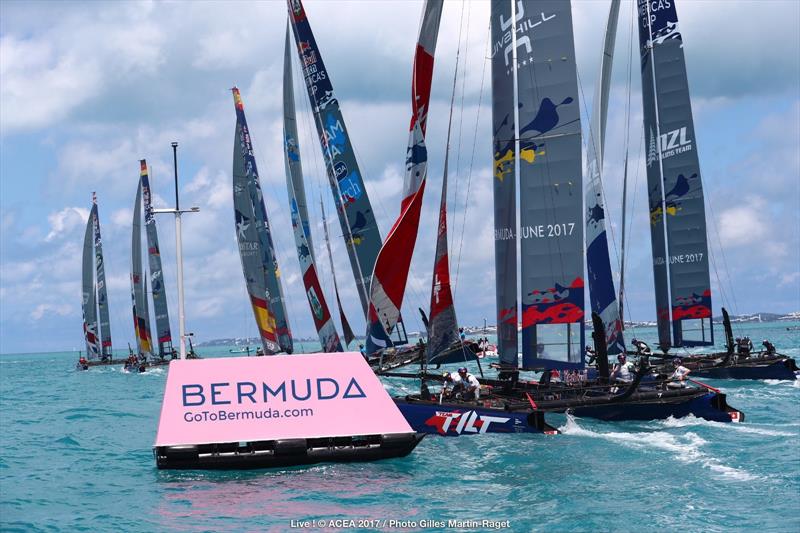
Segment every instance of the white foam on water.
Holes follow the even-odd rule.
[[[563,434],[603,439],[626,447],[638,449],[654,449],[669,452],[677,461],[693,464],[699,464],[727,479],[739,481],[752,481],[759,478],[745,471],[722,464],[720,460],[706,454],[700,448],[708,442],[695,433],[687,432],[681,435],[677,435],[664,431],[640,432],[633,433],[625,432],[598,432],[580,427],[573,416],[568,415],[566,423],[559,429]]]
[[[768,436],[785,436],[787,437],[798,436],[797,434],[756,427],[748,425],[710,421],[690,415],[682,418],[675,418],[671,416],[663,421],[658,421],[659,424],[667,428],[679,428],[696,426],[700,426],[718,428],[727,431],[735,431],[740,433],[753,434]]]

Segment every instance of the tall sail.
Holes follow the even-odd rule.
[[[654,2],[639,0],[639,27],[645,131],[648,149],[646,162],[647,166],[651,230],[659,339],[662,348],[713,344],[712,310],[707,237],[703,194],[681,34],[679,30],[675,2]]]
[[[284,150],[287,187],[288,191],[293,232],[306,294],[323,351],[328,352],[342,351],[342,347],[321,287],[309,238],[309,226],[297,132],[292,81],[291,59],[289,53],[289,34],[287,25],[284,61],[283,93],[284,99]]]
[[[320,206],[321,210],[325,241],[331,269],[337,306],[340,314],[340,320],[342,324],[342,329],[346,347],[356,339],[354,335],[344,312],[339,295],[338,286],[335,273],[333,258],[330,241],[326,216],[322,200],[320,197]]]
[[[367,352],[372,353],[390,344],[389,335],[399,319],[411,261],[415,245],[427,175],[427,149],[425,143],[426,124],[429,107],[435,50],[442,10],[442,0],[425,0],[413,65],[411,97],[412,111],[406,159],[406,169],[400,213],[380,249],[371,278],[367,341]]]
[[[604,323],[608,353],[614,355],[625,351],[619,307],[617,303],[605,226],[605,211],[602,193],[602,181],[601,177],[603,165],[606,123],[616,31],[620,4],[620,0],[612,0],[606,30],[600,68],[600,78],[596,88],[591,120],[591,133],[587,142],[587,163],[589,180],[586,190],[586,210],[585,223],[587,250],[587,265],[589,293],[592,311],[598,314]]]
[[[85,233],[82,258],[82,303],[83,325],[87,358],[92,359],[98,357],[100,350],[97,333],[98,329],[97,316],[96,286],[94,282],[95,271],[93,261],[94,223],[97,212],[97,206],[94,202],[88,218]]]
[[[347,131],[338,101],[335,96],[329,74],[325,67],[305,13],[301,0],[287,0],[290,18],[316,127],[318,133],[329,182],[333,193],[342,232],[365,316],[368,310],[368,290],[370,279],[381,244],[380,234]]]
[[[570,2],[557,0],[539,1],[516,1],[515,25],[519,151],[517,161],[520,178],[520,232],[522,341],[523,367],[576,368],[583,366],[584,346],[584,279],[582,153],[577,76]]]
[[[232,90],[237,118],[233,160],[233,190],[236,227],[243,272],[265,353],[276,353],[282,350],[288,353],[292,352],[292,342],[288,327],[280,283],[280,276],[260,185],[248,127],[239,90],[235,86]]]
[[[141,177],[138,183],[135,203],[133,212],[132,233],[131,264],[131,279],[132,295],[133,317],[138,354],[148,356],[152,354],[151,330],[150,325],[149,308],[147,301],[146,276],[143,271],[141,251],[141,225],[142,183]]]
[[[104,263],[102,249],[102,245],[96,196],[93,192],[93,205],[92,214],[94,237],[95,267],[96,271],[97,295],[97,300],[99,311],[99,330],[101,342],[101,354],[104,356],[112,354],[112,346],[108,305],[107,290],[105,278]]]
[[[167,302],[156,223],[153,213],[151,199],[152,199],[146,160],[142,159],[140,163],[140,175],[142,186],[142,192],[144,204],[144,217],[148,248],[148,254],[151,286],[155,316],[158,347],[158,355],[163,357],[172,352],[172,343]]]
[[[497,343],[500,361],[504,365],[518,366],[518,344],[517,251],[516,186],[515,171],[516,165],[515,132],[516,126],[514,108],[515,103],[513,35],[512,0],[491,2],[492,82],[494,234],[497,320]]]

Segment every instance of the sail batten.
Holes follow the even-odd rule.
[[[370,279],[382,241],[371,205],[339,105],[328,72],[325,67],[305,12],[301,0],[287,0],[289,15],[315,124],[319,138],[327,175],[337,209],[337,213],[365,317],[368,311],[368,292]]]
[[[244,107],[238,88],[232,89],[237,119],[233,156],[233,191],[236,232],[243,272],[254,315],[265,353],[292,352],[293,346],[285,309],[278,265],[270,232],[270,228],[259,180],[251,139],[244,112]]]
[[[328,307],[319,279],[310,238],[308,217],[296,123],[290,54],[289,28],[287,24],[285,44],[283,89],[284,119],[284,155],[287,187],[290,205],[291,222],[304,286],[316,329],[324,352],[342,352],[342,346]]]
[[[140,163],[140,175],[144,208],[144,218],[148,249],[149,276],[155,313],[157,352],[160,357],[165,357],[171,353],[172,343],[167,300],[155,217],[153,216],[152,197],[146,160],[142,159]]]
[[[587,144],[587,166],[588,182],[586,190],[586,214],[585,219],[587,267],[589,292],[592,311],[598,314],[604,322],[608,352],[612,355],[624,352],[625,348],[622,332],[622,325],[612,273],[607,234],[605,226],[605,209],[602,191],[602,175],[605,141],[605,133],[616,32],[620,4],[620,0],[612,0],[609,13],[601,59],[600,76],[596,89],[591,120],[590,135]]]
[[[647,142],[647,167],[651,231],[659,340],[662,348],[713,344],[712,310],[707,235],[703,193],[681,33],[679,29],[675,2],[655,3],[639,0],[639,25],[645,133]]]

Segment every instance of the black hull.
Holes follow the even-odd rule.
[[[770,355],[756,354],[747,358],[727,357],[726,352],[708,355],[681,356],[682,364],[691,371],[691,376],[719,379],[736,379],[757,380],[761,379],[794,380],[798,378],[798,366],[793,358],[781,355]],[[673,369],[666,363],[661,372],[670,374]],[[670,359],[663,354],[656,354],[650,358]]]
[[[243,445],[239,443],[231,443],[154,447],[154,454],[158,469],[205,469],[222,470],[288,467],[333,462],[360,462],[408,456],[424,437],[424,434],[412,433],[398,434],[308,439],[296,439],[250,442]]]

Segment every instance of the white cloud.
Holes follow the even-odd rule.
[[[85,226],[89,215],[89,210],[81,207],[66,207],[59,211],[52,213],[47,217],[50,225],[50,230],[45,239],[47,242],[52,241],[70,232],[75,228]]]
[[[72,311],[72,306],[65,304],[39,304],[30,314],[30,318],[36,322],[46,316],[50,317],[53,314],[60,316],[68,316]]]

